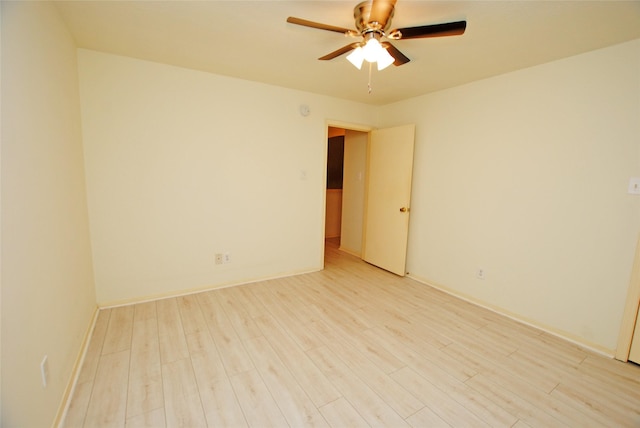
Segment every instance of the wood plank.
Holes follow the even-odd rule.
[[[474,327],[462,321],[453,315],[449,315],[443,312],[435,312],[423,311],[411,315],[411,319],[416,321],[420,325],[426,328],[434,329],[448,338],[453,342],[460,343],[477,354],[481,355],[489,359],[496,360],[509,355],[518,349],[511,342],[504,342],[492,343],[496,346],[487,346],[488,341],[486,335]]]
[[[319,407],[342,397],[336,389],[331,383],[292,338],[286,333],[286,329],[280,325],[270,316],[263,316],[255,319],[257,324],[281,360],[285,364],[313,402]]]
[[[332,382],[341,393],[357,410],[365,421],[372,426],[390,426],[397,427],[408,426],[404,419],[397,413],[377,394],[351,371],[328,347],[321,347],[306,351],[310,357]]]
[[[200,331],[187,336],[187,341],[196,380],[207,424],[214,427],[241,427],[247,425],[243,414],[232,388],[216,346],[208,331]]]
[[[320,407],[320,411],[331,427],[348,427],[355,428],[359,427],[366,428],[371,427],[360,415],[357,411],[348,401],[342,397]]]
[[[134,319],[131,350],[130,372],[128,385],[127,416],[128,420],[135,416],[148,414],[155,409],[162,408],[164,403],[161,364],[156,306],[155,302],[134,305]]]
[[[200,394],[208,426],[211,427],[231,427],[238,428],[248,426],[244,414],[236,397],[236,394],[228,378],[225,377],[220,380],[212,382],[208,382],[197,375],[198,379]]]
[[[327,339],[327,347],[333,351],[344,362],[344,366],[348,368],[352,374],[356,376],[377,394],[404,419],[424,407],[424,403],[419,400],[396,382],[371,358],[372,353],[365,353],[359,348],[352,346],[346,341],[332,335],[331,330],[324,326],[319,321],[311,325],[320,329]],[[402,362],[401,367],[406,366]]]
[[[166,424],[164,408],[157,408],[159,409],[152,410],[146,413],[141,414],[126,419],[125,428],[161,428],[166,426]]]
[[[640,366],[626,363],[595,355],[591,355],[586,358],[578,365],[577,370],[581,377],[586,379],[590,379],[594,382],[601,385],[603,389],[607,389],[613,394],[619,394],[631,398],[637,402],[640,402],[640,388],[638,388],[638,382],[640,382]],[[611,389],[611,385],[615,385],[615,388]]]
[[[84,426],[89,427],[120,427],[124,425],[127,399],[127,387],[129,368],[130,350],[104,354],[100,359],[87,412]]]
[[[124,306],[111,309],[111,312],[102,350],[103,355],[130,349],[133,324],[133,315],[134,313],[133,306]]]
[[[162,365],[162,373],[164,393],[164,399],[166,420],[167,426],[194,427],[206,427],[207,425],[202,405],[198,388],[190,359],[187,358],[166,363]]]
[[[177,304],[183,328],[184,334],[186,335],[207,330],[207,325],[204,319],[204,317],[200,309],[197,296],[193,295],[189,295],[185,296],[177,297]]]
[[[476,363],[478,364],[478,372],[484,375],[473,377],[474,384],[479,379],[484,381],[485,388],[483,394],[490,397],[492,401],[500,401],[502,396],[486,389],[486,384],[495,384],[497,388],[504,390],[503,394],[508,394],[523,399],[523,403],[528,403],[520,408],[516,414],[519,418],[532,425],[537,426],[553,423],[563,423],[568,426],[577,425],[599,426],[598,422],[593,422],[596,415],[589,411],[576,412],[574,407],[561,400],[554,400],[548,393],[549,383],[560,382],[552,377],[561,375],[556,371],[550,371],[548,377],[544,371],[529,364],[524,364],[519,360],[502,359],[496,362],[490,362],[455,345],[451,345],[444,350],[458,360]],[[544,379],[538,381],[539,373],[545,373]],[[471,381],[467,381],[466,385],[472,385]],[[488,378],[491,383],[486,382]],[[451,353],[455,348],[456,352]],[[538,409],[536,413],[533,409]]]
[[[83,427],[93,387],[93,382],[84,382],[76,384],[65,418],[62,425],[68,427]]]
[[[439,349],[401,330],[396,329],[374,328],[363,333],[371,337],[378,343],[380,347],[383,347],[393,354],[407,365],[418,367],[424,366],[427,362],[445,371],[457,380],[464,381],[474,376],[478,372],[457,361],[452,359],[446,354]]]
[[[432,410],[428,407],[425,407],[417,412],[413,415],[408,418],[407,421],[412,427],[439,427],[443,428],[452,426],[446,422]]]
[[[157,308],[158,330],[161,361],[163,364],[184,359],[189,357],[184,331],[176,299],[172,298],[157,301]]]
[[[519,419],[525,422],[532,427],[538,427],[542,428],[551,427],[568,427],[570,426],[553,417],[542,408],[536,407],[536,405],[522,398],[516,393],[504,387],[504,385],[495,381],[489,377],[483,374],[478,374],[473,378],[466,382],[466,384]]]
[[[246,346],[257,369],[274,399],[290,426],[309,426],[320,427],[328,425],[309,397],[296,381],[292,374],[284,365],[268,342],[263,336],[246,341]]]
[[[233,327],[241,340],[246,340],[260,336],[261,332],[255,324],[252,317],[250,315],[245,309],[241,300],[237,298],[235,293],[230,289],[221,289],[216,291],[215,295],[228,318],[230,323]]]
[[[215,295],[215,291],[198,294],[197,296],[210,334],[217,348],[228,375],[232,375],[254,369],[254,367],[240,339]]]
[[[302,324],[304,324],[313,321],[313,317],[308,308],[308,304],[303,297],[301,299],[300,287],[304,287],[308,285],[299,281],[298,281],[296,277],[286,277],[275,282],[274,286],[269,287],[268,289],[280,303],[282,306],[286,307],[291,314]]]
[[[276,297],[267,290],[260,292],[256,292],[256,296],[261,300],[268,311],[268,314],[274,318],[280,324],[286,327],[289,334],[304,351],[318,346],[322,346],[323,342],[300,321],[286,306],[282,306]]]
[[[385,316],[384,311],[380,311],[379,307],[376,306],[372,307],[366,307],[362,309],[363,313],[370,317],[376,317],[379,321],[374,323],[378,327],[383,327],[391,332],[398,337],[411,337],[425,342],[437,348],[442,348],[452,343],[451,339],[443,335],[433,328],[426,328],[420,323],[412,320],[407,316],[401,318],[400,316]]]
[[[259,427],[283,427],[288,426],[286,419],[283,415],[257,371],[254,369],[231,376],[230,380],[236,395],[247,421],[250,426]]]
[[[488,427],[488,425],[462,405],[410,368],[406,367],[392,374],[392,377],[407,389],[420,398],[423,402],[427,403],[427,407],[447,423],[453,426],[465,426]]]
[[[108,326],[111,313],[111,309],[103,309],[99,311],[89,344],[87,350],[81,371],[76,383],[93,382],[97,368],[102,351],[105,337]]]
[[[640,402],[631,400],[618,396],[613,396],[603,392],[599,385],[595,385],[591,383],[582,381],[569,381],[562,382],[550,395],[561,397],[581,409],[583,413],[589,412],[593,412],[592,417],[602,422],[612,423],[617,426],[636,426],[640,421]]]
[[[251,291],[251,285],[242,285],[244,286],[231,287],[234,298],[241,302],[241,304],[244,309],[252,318],[256,318],[263,315],[266,315],[268,312],[262,303]]]
[[[333,349],[340,348],[348,349],[353,347],[361,354],[353,353],[349,355],[361,355],[377,366],[383,373],[390,373],[407,365],[392,353],[380,346],[369,336],[362,334],[347,334],[339,328],[339,324],[336,324],[334,320],[326,320],[327,322],[318,321],[310,324],[309,328],[316,332],[322,339],[326,345]]]

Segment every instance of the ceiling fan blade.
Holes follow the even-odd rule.
[[[462,35],[465,31],[467,25],[466,21],[459,21],[455,22],[446,23],[413,27],[402,28],[392,31],[391,34],[398,32],[400,33],[400,37],[394,37],[398,39],[406,39],[423,38]]]
[[[356,48],[361,44],[359,43],[352,43],[350,44],[345,46],[322,57],[318,58],[320,60],[329,60],[333,59],[350,51]]]
[[[344,34],[350,34],[353,30],[335,26],[319,23],[299,18],[293,17],[288,17],[287,20],[288,23],[314,28],[324,30],[332,31]]]
[[[394,46],[388,42],[383,42],[381,45],[388,50],[389,53],[395,60],[393,64],[396,66],[399,66],[409,62],[411,60],[407,57]]]
[[[368,19],[369,22],[375,22],[379,23],[381,29],[385,29],[389,20],[393,13],[395,5],[397,0],[371,0],[371,8],[370,13]]]

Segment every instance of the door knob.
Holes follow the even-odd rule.
[[[405,213],[403,212],[408,212],[409,210],[409,208],[405,207],[401,207],[400,210],[400,212]]]

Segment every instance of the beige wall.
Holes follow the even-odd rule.
[[[340,249],[360,257],[362,250],[363,218],[364,211],[365,175],[368,133],[357,131],[347,130],[345,137],[343,192],[343,203],[342,208]]]
[[[78,50],[88,197],[98,304],[108,304],[313,270],[322,269],[328,119],[359,123],[371,123],[375,107],[205,73],[86,50]],[[231,263],[216,266],[214,254],[230,252]],[[297,109],[300,104],[309,104],[312,113],[304,118]]]
[[[2,347],[2,303],[2,274],[1,276],[2,268],[1,246],[2,238],[2,209],[1,211],[2,203],[2,192],[0,191],[0,425],[2,425],[3,415],[2,410],[2,354],[3,356]],[[2,188],[2,136],[1,134],[3,117],[2,116],[2,102],[0,102],[0,189]],[[0,4],[0,93],[1,95],[2,69],[2,33],[1,28],[3,7]]]
[[[52,425],[96,305],[90,249],[82,153],[76,55],[75,45],[51,2],[2,2],[2,158],[1,172],[2,216],[1,223],[2,245],[2,298],[1,302],[2,332],[2,426],[43,427]],[[45,354],[49,357],[49,382],[46,388],[41,386],[40,364]]]
[[[340,237],[341,231],[342,198],[343,194],[342,189],[327,189],[326,192],[325,229],[325,238],[335,238]]]
[[[628,179],[640,173],[640,42],[638,40],[383,107],[379,109],[380,126],[404,123],[416,123],[415,165],[407,269],[416,277],[573,338],[613,355],[629,282],[636,240],[640,231],[640,197],[627,194]],[[485,269],[486,280],[476,279],[477,268]]]

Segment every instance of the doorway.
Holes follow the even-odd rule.
[[[357,256],[374,265],[401,276],[405,275],[413,162],[413,153],[415,134],[415,125],[409,124],[391,128],[360,130],[351,130],[345,127],[332,127],[345,129],[343,151],[335,150],[342,159],[343,165],[342,197],[338,204],[326,203],[333,195],[327,193],[325,201],[325,208],[332,209],[331,205],[337,206],[338,214],[332,212],[334,217],[340,217],[339,232],[332,234],[339,242],[339,249]],[[325,224],[328,225],[329,214],[325,213]],[[331,165],[332,159],[327,159],[327,165]],[[327,170],[327,183],[331,179]],[[326,191],[333,192],[327,184]]]
[[[369,129],[344,125],[334,125],[329,124],[327,130],[327,171],[325,218],[325,240],[330,239],[343,251],[359,257],[362,255],[362,244],[364,209],[365,181],[365,175],[368,135]]]
[[[340,128],[329,127],[328,132],[327,164],[326,177],[326,196],[325,219],[325,240],[332,240],[339,241],[341,234],[342,200],[343,190],[344,150],[345,130]]]

